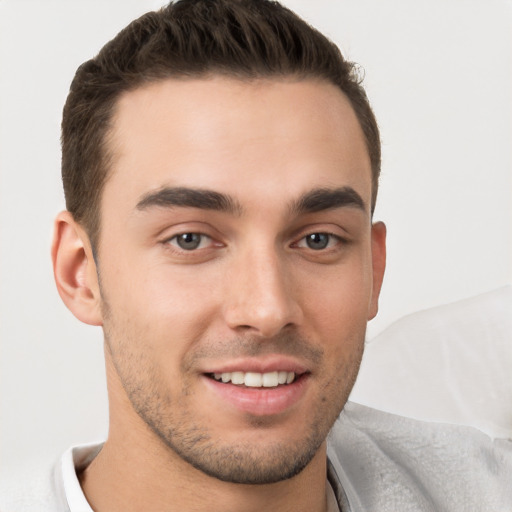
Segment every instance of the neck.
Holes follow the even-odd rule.
[[[101,512],[176,511],[211,511],[213,502],[216,509],[228,511],[243,510],[247,512],[271,510],[302,512],[309,511],[321,512],[326,510],[326,462],[325,443],[302,472],[290,479],[272,484],[248,485],[225,482],[209,476],[191,466],[168,448],[151,431],[145,436],[136,435],[132,430],[119,435],[111,432],[102,450],[90,465],[79,477],[85,495],[95,512]]]

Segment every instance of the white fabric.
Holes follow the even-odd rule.
[[[60,462],[63,485],[69,509],[69,512],[93,512],[92,509],[86,499],[78,480],[77,473],[86,468],[100,451],[102,444],[92,444],[71,448],[65,452]]]
[[[473,427],[423,422],[379,411],[349,402],[332,430],[328,441],[328,456],[350,505],[350,512],[473,512],[477,511],[508,512],[512,511],[512,487],[510,479],[512,472],[512,440],[493,439]]]
[[[512,510],[512,487],[509,482],[512,471],[512,440],[493,440],[481,432],[470,427],[422,422],[386,413],[355,404],[349,403],[334,426],[328,440],[328,478],[342,512],[467,512],[482,511],[503,512]],[[101,445],[76,448],[66,453],[54,472],[42,475],[37,479],[27,479],[23,474],[15,487],[0,489],[0,511],[5,512],[91,512],[79,485],[74,465],[79,469],[96,455]]]
[[[395,323],[367,344],[360,372],[350,400],[385,411],[422,420],[473,426],[493,437],[512,438],[512,285],[479,296],[409,315]]]

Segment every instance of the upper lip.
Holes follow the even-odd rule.
[[[306,365],[290,356],[274,355],[269,356],[257,357],[245,357],[237,358],[222,362],[213,362],[206,367],[202,373],[226,373],[238,371],[246,372],[265,373],[280,371],[294,372],[296,374],[301,374],[311,371]]]

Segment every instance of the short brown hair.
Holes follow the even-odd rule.
[[[108,137],[116,102],[121,94],[149,82],[170,78],[197,78],[214,74],[227,75],[242,79],[292,76],[301,79],[311,78],[325,80],[339,87],[351,102],[364,134],[372,168],[372,212],[376,201],[381,156],[379,130],[355,65],[345,59],[335,44],[288,9],[276,2],[267,0],[180,0],[154,12],[149,12],[134,21],[103,47],[96,57],[83,63],[77,70],[63,111],[62,132],[62,176],[67,208],[76,220],[86,228],[94,248],[99,236],[101,193],[109,171]]]

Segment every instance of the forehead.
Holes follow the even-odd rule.
[[[322,81],[261,80],[245,81],[221,77],[207,79],[165,80],[125,93],[116,106],[110,143],[114,157],[110,177],[105,187],[103,207],[111,200],[124,201],[133,208],[142,195],[165,186],[185,186],[206,188],[234,195],[239,200],[257,201],[258,194],[280,200],[307,192],[307,188],[353,186],[369,205],[371,189],[370,162],[361,128],[349,101],[337,87]]]

